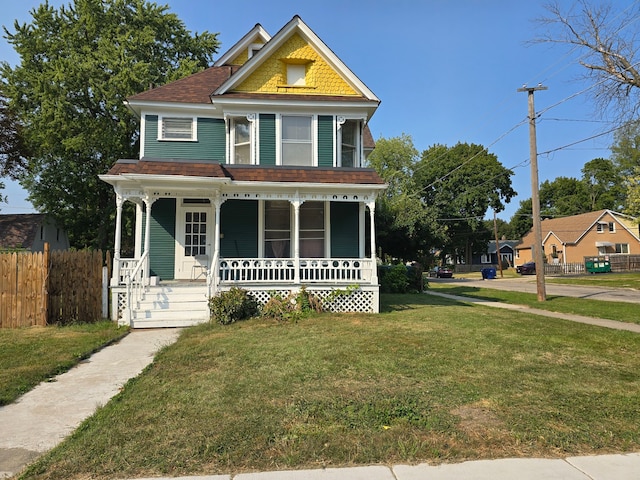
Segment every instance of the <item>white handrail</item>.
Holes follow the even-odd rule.
[[[145,279],[148,275],[145,275],[148,256],[148,251],[145,251],[141,257],[133,271],[125,278],[126,292],[126,305],[125,316],[127,325],[131,325],[131,321],[133,316],[134,304],[137,305],[139,301],[143,298],[145,283]],[[140,276],[139,282],[138,280],[138,276]]]

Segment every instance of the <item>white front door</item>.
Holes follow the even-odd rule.
[[[211,245],[213,218],[212,209],[209,204],[184,204],[177,207],[176,224],[175,279],[206,279],[206,270],[210,267],[211,257]]]

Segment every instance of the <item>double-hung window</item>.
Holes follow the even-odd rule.
[[[341,134],[341,149],[340,158],[342,167],[358,167],[359,141],[359,122],[355,120],[346,120],[341,126],[340,130]]]
[[[191,117],[162,117],[161,126],[159,130],[159,139],[164,140],[195,140],[195,132],[194,119]]]
[[[313,151],[312,116],[281,116],[281,165],[313,166]]]
[[[234,117],[231,122],[231,137],[232,151],[231,153],[232,163],[237,164],[251,164],[251,122],[245,117]]]

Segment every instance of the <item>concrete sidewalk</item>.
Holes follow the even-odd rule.
[[[469,303],[491,307],[518,311],[543,316],[562,319],[586,324],[603,327],[640,333],[640,324],[636,324],[579,315],[556,312],[534,308],[524,305],[510,304],[494,301],[485,300],[477,298],[442,293],[431,290],[423,292],[430,295],[438,296],[464,303]]]
[[[508,459],[473,461],[456,464],[447,464],[435,466],[424,464],[417,465],[375,466],[289,471],[280,471],[231,475],[220,475],[189,477],[175,477],[171,480],[356,480],[636,480],[640,479],[640,454],[634,454],[573,457],[562,459]],[[139,480],[160,480],[156,477]]]

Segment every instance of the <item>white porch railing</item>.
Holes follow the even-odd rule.
[[[126,287],[126,303],[125,318],[127,326],[131,324],[134,307],[143,299],[145,288],[149,284],[148,270],[147,266],[148,262],[148,252],[144,252],[141,258],[136,263],[131,264],[131,266],[135,265],[135,268],[126,267],[126,269],[120,266],[120,275],[124,280]],[[134,258],[131,262],[136,262]]]
[[[219,261],[218,271],[220,283],[224,284],[233,283],[295,283],[296,260],[292,258],[283,258],[279,259],[269,258],[224,258]],[[354,283],[367,284],[371,282],[372,276],[372,259],[334,259],[318,258],[308,259],[300,258],[299,263],[299,283],[335,283],[350,284]]]

